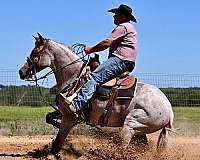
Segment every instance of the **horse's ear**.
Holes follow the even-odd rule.
[[[35,37],[37,36],[32,35],[35,40],[37,41],[38,39],[38,37]]]
[[[37,33],[38,37],[37,36],[33,36],[35,40],[35,46],[38,46],[36,47],[43,45],[44,44],[44,40],[46,40],[40,35],[42,34]]]
[[[45,40],[40,33],[37,33],[38,37],[34,37],[36,40],[35,45],[38,46],[44,45],[44,40]]]
[[[44,39],[40,33],[37,33],[40,41],[43,42]]]

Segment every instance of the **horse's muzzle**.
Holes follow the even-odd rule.
[[[23,73],[23,72],[20,68],[19,73],[20,79],[24,80],[26,77]]]

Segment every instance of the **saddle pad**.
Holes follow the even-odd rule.
[[[134,86],[133,84],[130,88],[124,89],[116,89],[118,90],[118,94],[117,98],[120,97],[134,97],[134,96],[135,89],[137,81],[136,79]],[[112,93],[112,88],[103,86],[100,86],[96,91],[94,94],[94,96],[103,97],[109,98]]]

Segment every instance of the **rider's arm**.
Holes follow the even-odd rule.
[[[95,52],[99,52],[104,50],[110,47],[113,41],[114,40],[108,39],[106,39],[102,41],[96,45],[92,47],[87,47],[85,48],[85,52],[88,54]]]
[[[122,25],[120,25],[116,27],[112,32],[110,36],[106,39],[102,41],[93,47],[87,47],[85,48],[85,52],[88,54],[95,52],[99,52],[104,50],[110,47],[114,40],[115,41],[121,41],[121,39],[125,36],[127,32],[126,28]]]

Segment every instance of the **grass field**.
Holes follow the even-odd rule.
[[[46,124],[45,119],[46,114],[49,112],[53,111],[53,109],[49,107],[32,108],[28,107],[7,107],[3,106],[5,107],[0,107],[0,135],[34,135],[41,134],[39,135],[50,134],[54,134],[57,130],[50,125]],[[192,133],[196,134],[199,133],[200,129],[200,107],[175,107],[173,108],[175,116],[174,123],[175,128],[181,128],[183,133],[184,131],[187,135]]]
[[[200,123],[200,107],[175,107],[173,108],[175,117],[175,121],[185,121],[193,123]]]
[[[177,135],[192,136],[196,136],[200,135],[200,107],[173,107],[174,113],[174,127],[177,132],[176,136]]]
[[[49,134],[54,134],[56,130],[50,125],[46,124],[45,119],[46,114],[49,112],[53,111],[53,109],[48,107],[35,108],[25,107],[0,107],[0,135],[31,135],[42,134],[40,135]]]

